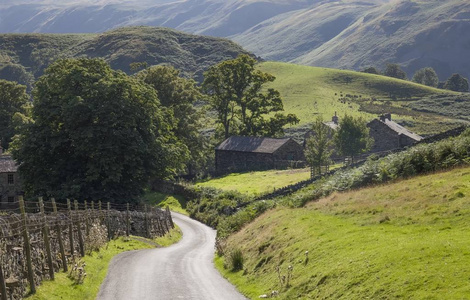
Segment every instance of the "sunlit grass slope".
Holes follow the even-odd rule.
[[[241,249],[245,258],[244,270],[234,273],[223,269],[221,258],[215,259],[219,269],[249,297],[255,299],[274,290],[280,292],[280,299],[470,299],[470,239],[468,233],[470,229],[470,167],[445,172],[346,193],[337,193],[299,209],[280,208],[266,213],[237,233],[229,238],[226,253],[237,248]],[[287,287],[285,281],[281,284],[283,276],[289,277],[288,267],[292,265],[291,278]]]
[[[228,191],[231,190],[235,190],[242,193],[251,194],[260,194],[268,192],[272,192],[275,188],[281,188],[310,178],[310,169],[293,169],[291,170],[275,170],[254,172],[242,173],[235,173],[227,175],[223,177],[216,178],[197,183],[196,186],[211,187]]]
[[[283,98],[286,112],[296,114],[300,119],[300,125],[311,123],[319,113],[328,122],[336,111],[340,117],[347,113],[356,117],[361,116],[368,120],[375,118],[379,114],[385,112],[391,112],[396,119],[403,120],[413,127],[415,126],[418,133],[425,133],[442,130],[442,124],[452,123],[451,119],[435,114],[427,114],[413,111],[405,106],[410,102],[429,95],[452,93],[448,91],[433,88],[398,79],[359,72],[297,65],[277,62],[265,62],[258,65],[258,69],[274,75],[277,79],[268,86],[279,90]]]

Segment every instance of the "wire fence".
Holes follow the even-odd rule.
[[[53,280],[55,272],[63,271],[67,272],[71,264],[84,255],[100,248],[109,240],[119,236],[133,235],[151,238],[164,235],[174,226],[169,209],[163,210],[140,205],[86,202],[80,203],[76,202],[59,203],[52,199],[45,201],[41,198],[36,201],[24,201],[20,195],[17,202],[9,203],[0,208],[0,300],[13,300],[22,299],[26,294],[35,292],[37,286],[44,280]]]

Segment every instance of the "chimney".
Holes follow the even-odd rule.
[[[379,116],[380,121],[385,122],[385,118],[386,119],[384,114],[383,114]]]
[[[385,119],[388,119],[389,121],[393,120],[391,118],[391,113],[388,113],[384,114]]]
[[[338,119],[336,111],[335,110],[335,114],[332,118],[332,122],[335,124],[338,124]]]

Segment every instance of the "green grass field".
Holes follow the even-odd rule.
[[[146,240],[142,238],[137,239],[122,237],[111,241],[97,252],[85,256],[82,261],[86,263],[85,270],[87,276],[82,284],[76,284],[68,277],[68,273],[55,273],[55,281],[45,281],[37,288],[37,293],[26,298],[30,300],[56,300],[63,299],[86,300],[91,300],[95,299],[99,291],[101,284],[105,279],[110,261],[116,255],[126,251],[155,248],[154,242],[162,246],[168,246],[179,241],[183,237],[180,229],[176,227],[164,236],[151,240],[147,243],[140,240]]]
[[[437,94],[456,94],[452,92],[433,88],[411,82],[383,76],[351,71],[305,66],[276,62],[265,62],[258,65],[259,70],[270,73],[276,77],[275,81],[266,87],[278,89],[283,97],[285,112],[294,113],[300,118],[300,126],[311,123],[320,113],[325,121],[329,121],[336,111],[340,117],[346,114],[371,120],[381,113],[386,112],[391,112],[396,120],[405,121],[408,127],[420,134],[440,132],[443,127],[450,126],[455,123],[451,118],[435,114],[414,111],[407,107],[407,104],[426,96]]]
[[[188,216],[188,213],[185,208],[186,208],[186,204],[187,200],[182,197],[178,195],[169,195],[157,192],[147,191],[143,197],[144,201],[153,206],[158,206],[156,207],[164,208],[169,207],[171,211],[174,211]]]
[[[415,178],[386,185],[363,189],[346,193],[337,193],[299,209],[280,208],[266,213],[228,239],[225,253],[238,248],[242,250],[245,259],[244,270],[234,273],[223,268],[223,259],[216,257],[216,264],[223,274],[251,299],[256,299],[263,294],[269,294],[274,290],[280,293],[279,299],[459,299],[470,299],[470,287],[467,282],[470,277],[470,241],[468,234],[470,227],[470,167]]]
[[[243,173],[235,173],[227,175],[223,177],[215,178],[197,183],[196,186],[207,187],[211,187],[228,191],[233,190],[243,193],[255,195],[270,192],[277,188],[281,188],[310,178],[310,169],[275,170]]]

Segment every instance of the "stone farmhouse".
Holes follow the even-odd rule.
[[[323,124],[329,128],[328,132],[328,136],[333,139],[333,135],[335,131],[339,128],[339,118],[335,111],[335,115],[333,116],[331,121],[327,122],[323,122]],[[309,130],[305,133],[304,137],[304,141],[303,146],[305,149],[307,139],[308,139],[316,134],[313,130]],[[338,158],[338,156],[334,150],[334,145],[330,145],[329,150],[332,150],[332,153],[331,158],[334,160]]]
[[[8,207],[8,203],[11,203],[17,201],[17,196],[22,194],[22,186],[17,170],[17,166],[15,162],[11,156],[3,154],[3,150],[0,145],[0,208]]]
[[[290,138],[282,138],[278,139],[274,138],[238,136],[232,136],[221,143],[215,150],[216,173],[219,175],[234,172],[275,169],[285,169],[289,167],[305,167],[305,159],[302,146]]]
[[[367,123],[370,133],[370,137],[374,138],[374,143],[369,153],[379,152],[397,149],[412,145],[424,138],[410,131],[393,121],[390,113],[386,113]],[[333,132],[339,128],[340,124],[339,119],[335,114],[330,122],[326,122],[323,124],[331,129],[331,136]],[[311,129],[305,135],[304,147],[307,139],[315,134]],[[332,159],[337,159],[338,157],[333,151]]]
[[[378,152],[396,149],[405,147],[410,146],[424,138],[408,130],[402,126],[393,121],[392,122],[391,113],[381,115],[378,119],[373,120],[367,124],[367,128],[368,126],[370,131],[370,136],[374,139],[374,143],[370,152]]]

